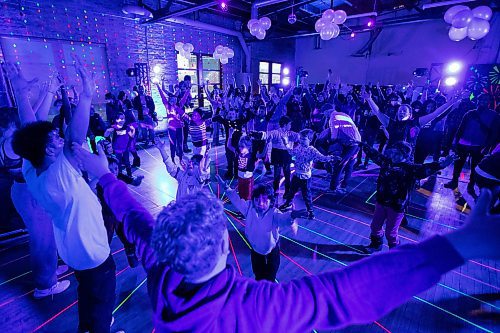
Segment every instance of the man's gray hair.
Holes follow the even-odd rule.
[[[223,205],[220,200],[206,190],[201,190],[195,193],[181,198],[165,207],[158,217],[151,239],[151,246],[155,251],[159,261],[168,265],[175,271],[185,276],[190,280],[194,280],[205,275],[213,270],[221,254],[222,245],[226,224],[226,219]]]

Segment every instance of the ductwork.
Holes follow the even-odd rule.
[[[251,18],[253,19],[257,19],[258,17],[258,9],[261,8],[271,5],[283,2],[286,2],[286,0],[262,0],[260,1],[256,1],[256,2],[252,4],[251,13]]]
[[[196,28],[203,30],[207,30],[237,37],[239,41],[245,57],[245,68],[243,68],[243,72],[246,72],[250,70],[250,65],[251,61],[250,52],[241,32],[201,22],[183,18],[178,17],[176,18],[171,18],[164,20],[167,22],[184,25]]]

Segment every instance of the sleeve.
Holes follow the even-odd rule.
[[[413,165],[413,173],[415,178],[418,179],[422,179],[428,177],[441,169],[441,168],[438,162],[431,162],[433,163],[417,164]]]
[[[391,160],[381,153],[372,147],[368,145],[363,145],[363,150],[369,158],[373,160],[375,164],[380,165],[378,166],[384,167],[390,164]]]
[[[313,154],[314,161],[325,162],[326,162],[330,161],[330,157],[324,155],[319,152],[316,148],[312,147],[310,147]]]
[[[412,296],[427,290],[438,282],[443,274],[463,264],[464,260],[446,239],[441,236],[436,236],[418,244],[406,245],[356,262],[343,269],[310,276],[280,284],[261,283],[252,285],[256,289],[246,292],[255,298],[255,315],[261,323],[266,323],[267,332],[287,331],[282,318],[294,318],[290,321],[294,331],[305,332],[315,330],[335,330],[351,325],[370,323],[382,317],[409,300]],[[257,304],[266,304],[265,308]]]
[[[144,267],[147,273],[155,265],[157,261],[152,248],[149,246],[153,228],[155,222],[153,216],[139,203],[132,197],[125,183],[116,179],[113,174],[109,173],[100,178],[99,183],[102,187],[104,191],[104,198],[106,203],[109,207],[118,221],[123,223],[123,230],[128,241],[136,245],[138,255],[141,260]]]
[[[178,174],[180,169],[179,168],[171,159],[172,158],[167,158],[163,160],[166,167],[167,172],[174,178],[176,178]]]
[[[281,212],[278,208],[274,210],[273,220],[273,224],[278,227],[288,227],[293,224],[294,221],[291,217],[291,211],[287,212]]]
[[[237,210],[241,212],[246,217],[247,211],[248,213],[249,206],[252,202],[244,200],[239,197],[235,190],[229,188],[228,190],[227,188],[226,194],[230,200]]]

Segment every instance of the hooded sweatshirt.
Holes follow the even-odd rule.
[[[236,332],[240,333],[269,332],[309,332],[314,329],[323,330],[339,329],[351,325],[369,323],[383,316],[404,303],[412,296],[429,288],[438,282],[444,273],[464,263],[463,259],[449,242],[441,236],[435,236],[419,244],[402,246],[357,262],[345,268],[278,284],[265,281],[256,281],[250,278],[237,275],[234,269],[230,266],[208,281],[198,284],[189,284],[182,276],[157,260],[153,250],[149,245],[155,220],[149,212],[131,196],[125,184],[111,174],[105,174],[100,180],[106,201],[119,221],[123,221],[126,238],[137,246],[138,255],[147,273],[149,293],[153,309],[153,321],[156,332]]]

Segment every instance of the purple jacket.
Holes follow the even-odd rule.
[[[157,261],[149,243],[155,221],[151,214],[130,195],[125,184],[108,173],[100,179],[106,201],[119,221],[123,221],[125,234],[128,240],[136,244],[138,252],[148,276],[148,289],[153,307],[153,321],[157,332],[288,332],[309,332],[315,329],[338,329],[349,325],[369,323],[383,316],[407,301],[412,296],[429,288],[438,282],[442,274],[462,264],[464,260],[444,237],[436,236],[416,245],[405,245],[385,253],[379,254],[357,262],[343,269],[305,277],[285,283],[277,284],[265,281],[258,282],[250,278],[239,276],[231,266],[210,280],[201,284],[190,284],[185,282],[182,276]]]

